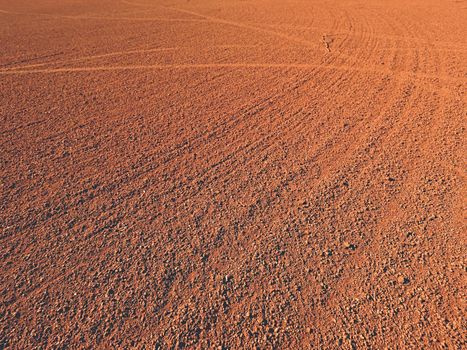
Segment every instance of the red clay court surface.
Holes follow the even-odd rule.
[[[463,349],[466,345],[466,243],[465,130],[466,123],[467,1],[411,1],[199,0],[0,0],[0,195],[0,349]]]

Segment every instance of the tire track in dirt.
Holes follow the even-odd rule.
[[[382,38],[383,39],[402,39],[405,41],[413,42],[416,44],[424,43],[431,44],[434,42],[428,41],[423,41],[423,39],[418,36],[409,36],[402,34],[372,34],[374,39]],[[239,27],[257,30],[265,29],[263,27],[272,27],[279,28],[284,26],[271,24],[266,24],[259,22],[240,22],[227,20],[228,24],[234,25]],[[203,18],[205,18],[211,22],[224,21],[224,19],[211,16],[207,16],[201,13],[180,8],[167,6],[159,6],[159,7],[176,11],[189,14]],[[310,42],[281,32],[272,31],[268,34],[278,35],[283,38],[307,45],[311,44]],[[297,29],[315,29],[321,33],[327,29],[323,27],[309,26],[296,26],[290,25],[286,27]],[[129,5],[155,9],[158,7],[156,6],[145,4],[135,3],[130,1],[121,0],[121,3]],[[459,50],[465,51],[467,48],[463,45],[456,42],[437,40],[436,44],[445,44],[457,46],[460,45]],[[338,34],[330,34],[333,35],[341,35],[352,36],[354,32],[352,28],[345,30],[339,28]],[[327,9],[332,17],[335,17],[333,12],[337,9]],[[448,47],[446,50],[450,50]]]
[[[174,51],[178,51],[192,49],[188,46],[184,47],[171,47],[151,48],[145,49],[141,48],[133,50],[119,51],[94,55],[85,56],[57,61],[52,61],[30,65],[9,67],[1,69],[10,71],[21,70],[29,68],[42,67],[47,66],[60,65],[89,60],[93,60],[103,58],[123,56],[128,55],[150,53],[157,52]],[[209,47],[211,48],[236,48],[240,49],[251,48],[257,47],[253,45],[227,45],[217,45]]]
[[[342,43],[340,44],[343,45],[344,45],[346,40],[350,37],[348,36],[346,36],[346,37]],[[204,15],[193,12],[193,14],[199,16],[203,17]],[[288,40],[290,39],[290,36],[286,35],[282,37],[285,38]],[[352,27],[351,26],[349,32],[351,35],[352,31]],[[180,9],[176,9],[170,8],[170,9],[178,11]],[[238,23],[236,24],[242,25],[242,23],[234,22],[232,23]],[[177,66],[177,68],[181,68],[183,66]],[[294,37],[295,39],[300,40],[299,38]],[[370,56],[371,56],[371,52],[367,55]],[[435,78],[432,76],[428,78]],[[216,17],[213,19],[217,19]],[[89,69],[93,69],[95,68],[91,68]],[[185,10],[180,10],[183,11]],[[283,33],[278,33],[281,34]],[[341,55],[340,53],[339,55]],[[96,57],[98,57],[97,55]],[[103,57],[105,57],[104,55]],[[361,63],[360,61],[359,63]],[[48,70],[47,72],[49,72]]]
[[[228,69],[233,68],[274,69],[292,68],[295,69],[315,69],[315,68],[332,70],[353,71],[370,73],[399,75],[405,77],[407,76],[422,79],[437,79],[450,82],[462,82],[467,81],[467,78],[460,78],[449,76],[445,76],[421,73],[410,71],[402,71],[387,69],[382,69],[359,67],[343,65],[310,64],[290,63],[210,63],[208,64],[188,64],[160,65],[156,64],[150,65],[107,66],[58,68],[50,69],[8,70],[0,70],[0,75],[11,75],[34,74],[43,73],[43,74],[84,72],[85,73],[103,71],[151,70],[176,69],[197,69],[224,68]]]
[[[206,15],[196,12],[179,8],[171,7],[167,7],[163,6],[163,8],[169,9],[177,12],[195,15],[215,23],[223,24],[238,27],[244,29],[248,29],[268,34],[293,42],[297,43],[304,46],[314,48],[318,47],[318,44],[302,39],[279,32],[266,29],[262,27],[247,24],[240,22],[234,21]]]
[[[401,34],[383,34],[374,32],[370,35],[372,39],[385,39],[393,41],[396,40],[403,40],[409,44],[420,44],[435,45],[434,50],[457,53],[455,52],[466,52],[467,50],[466,45],[458,42],[446,41],[440,40],[430,41],[415,37],[408,37]],[[335,32],[325,27],[311,26],[298,26],[292,25],[270,24],[261,23],[261,22],[246,21],[245,24],[261,27],[265,27],[283,29],[306,30],[312,30],[317,33],[327,32],[329,36],[333,37],[346,36],[350,36],[358,39],[359,34],[357,32],[341,29]],[[410,50],[412,49],[408,44],[407,47],[398,49]],[[440,45],[445,45],[449,47],[440,47]],[[383,49],[387,51],[392,49]]]
[[[62,15],[42,13],[13,12],[4,10],[0,10],[0,13],[17,16],[25,16],[54,18],[58,19],[79,20],[100,20],[121,21],[152,22],[150,21],[167,22],[202,22],[208,22],[205,20],[196,19],[190,18],[176,18],[154,17],[124,17],[120,16],[116,17],[102,16],[94,16],[72,15]]]
[[[43,64],[34,64],[36,65],[31,65],[20,67],[21,68],[27,68],[34,67],[43,66]],[[88,57],[89,59],[105,57],[108,55],[104,54],[101,57],[100,55],[94,56],[90,56]],[[135,53],[140,53],[135,51],[125,52],[116,53],[116,55],[120,54]],[[300,41],[301,39],[296,37],[292,37],[295,39]],[[85,58],[78,58],[80,59],[75,59],[77,60],[81,60]],[[69,61],[69,62],[73,62],[76,60],[71,60],[73,61]],[[16,69],[18,67],[13,67],[13,69]],[[279,32],[278,34],[284,34]],[[289,36],[286,35],[287,39]],[[113,54],[109,54],[109,56],[111,55]],[[306,47],[308,46],[306,45],[305,45]],[[339,55],[341,55],[340,52]],[[128,3],[127,1],[126,3]],[[219,47],[221,47],[220,45]],[[245,47],[247,47],[246,45]]]

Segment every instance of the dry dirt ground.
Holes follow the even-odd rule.
[[[0,349],[182,349],[466,349],[465,123],[466,119],[467,5],[466,1],[260,0],[0,0],[0,170],[1,180],[0,225]]]

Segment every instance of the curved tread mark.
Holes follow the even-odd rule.
[[[391,70],[387,69],[367,68],[343,65],[309,64],[279,63],[275,64],[267,63],[211,63],[207,64],[186,64],[162,65],[158,64],[150,65],[103,66],[85,67],[70,67],[64,68],[42,69],[18,70],[0,70],[0,75],[13,75],[41,73],[63,73],[82,72],[105,71],[143,70],[185,69],[198,69],[221,68],[260,68],[281,69],[285,68],[308,69],[313,69],[317,68],[324,69],[336,70],[353,71],[369,73],[392,74],[406,76],[414,78],[437,79],[455,82],[465,82],[467,79],[448,76],[444,76],[415,72]]]

